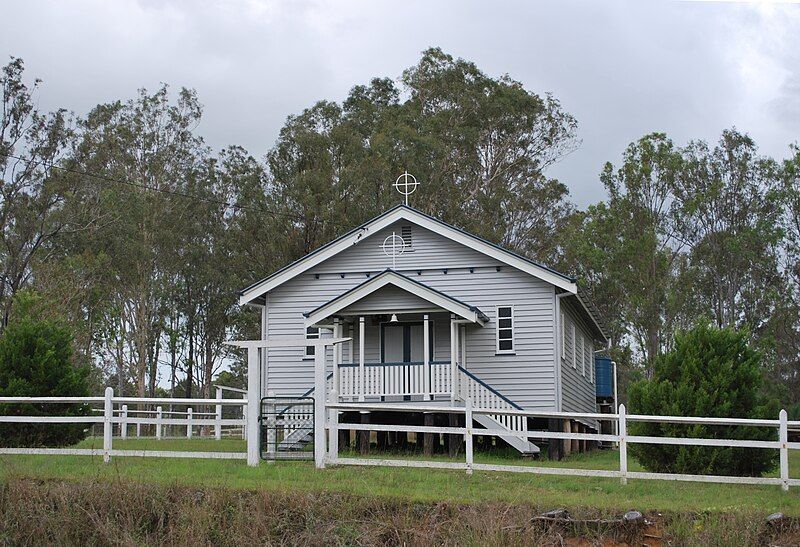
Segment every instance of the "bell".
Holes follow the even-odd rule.
[[[397,315],[396,314],[392,314],[390,320],[391,323],[397,323],[398,321]]]

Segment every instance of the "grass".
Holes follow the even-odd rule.
[[[279,462],[250,469],[241,461],[217,460],[194,460],[118,457],[106,466],[100,457],[74,456],[5,456],[0,458],[0,479],[25,478],[105,482],[120,479],[144,484],[213,487],[281,493],[319,494],[332,493],[383,498],[415,503],[434,503],[444,501],[460,504],[489,503],[532,504],[545,509],[561,507],[589,507],[604,511],[619,512],[635,509],[643,511],[704,512],[726,513],[755,511],[763,515],[779,511],[800,517],[800,487],[785,493],[776,486],[733,485],[634,480],[624,487],[615,479],[487,472],[477,472],[471,477],[460,471],[407,468],[333,466],[318,472],[310,462]],[[212,439],[138,439],[114,440],[114,448],[215,451],[244,451],[244,442],[238,439],[225,439],[219,442]],[[560,462],[510,460],[503,455],[477,453],[475,462],[597,469],[618,469],[618,453],[611,451],[597,451],[572,457]],[[796,477],[800,468],[800,451],[791,451],[790,469]],[[86,439],[79,447],[98,447],[103,443],[98,439]],[[639,469],[638,464],[631,459],[629,470]],[[404,459],[420,456],[406,455]]]

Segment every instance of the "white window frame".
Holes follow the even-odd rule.
[[[560,313],[560,320],[561,342],[561,357],[562,361],[566,362],[567,357],[566,348],[567,350],[566,335],[566,329],[565,314],[563,310]]]
[[[593,341],[591,337],[588,337],[586,341],[588,344],[588,352],[586,358],[588,362],[589,372],[589,379],[590,383],[594,384],[594,358]]]
[[[573,369],[577,370],[577,363],[576,359],[577,355],[576,331],[576,327],[575,322],[571,320],[570,322],[571,326],[572,344],[572,365]]]
[[[321,329],[318,327],[307,327],[305,334],[306,339],[311,340],[315,340],[320,338],[321,333]],[[315,346],[305,346],[303,359],[315,359]],[[316,333],[310,333],[309,330],[316,330]]]
[[[583,377],[586,377],[586,370],[585,347],[585,341],[584,336],[582,332],[580,332],[578,338],[580,341],[580,353],[581,373]]]
[[[495,333],[496,343],[496,354],[501,355],[511,355],[516,353],[515,308],[513,304],[504,304],[500,305],[496,305],[495,311],[496,325]],[[500,314],[499,310],[501,309],[509,308],[511,311],[511,349],[500,350]],[[507,338],[502,339],[507,341]],[[505,327],[503,330],[507,330]]]

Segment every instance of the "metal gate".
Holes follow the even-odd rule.
[[[260,427],[260,446],[261,458],[267,460],[292,459],[303,459],[314,460],[314,397],[265,397],[261,400]]]

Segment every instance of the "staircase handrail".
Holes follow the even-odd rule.
[[[458,368],[461,372],[478,383],[483,387],[495,395],[508,404],[513,408],[517,410],[523,410],[523,408],[518,405],[499,392],[495,389],[479,378],[470,372],[459,365]]]

